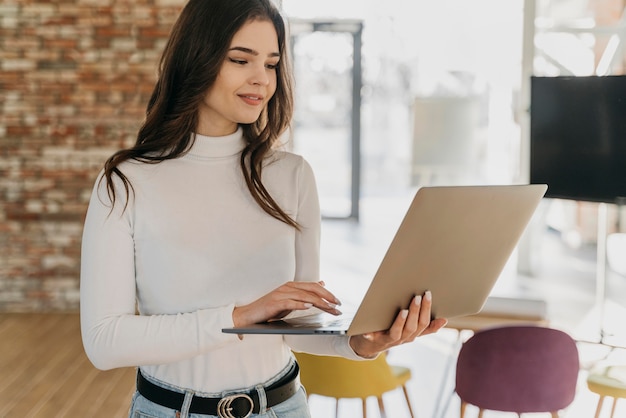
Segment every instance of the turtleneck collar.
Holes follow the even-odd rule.
[[[195,141],[188,154],[190,156],[204,158],[214,158],[234,156],[240,153],[245,146],[245,142],[243,138],[243,132],[240,126],[234,133],[226,136],[212,137],[195,133]]]

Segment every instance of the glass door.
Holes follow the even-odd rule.
[[[293,126],[293,151],[304,156],[313,167],[318,184],[322,216],[326,218],[358,218],[358,208],[360,181],[360,43],[361,25],[357,22],[341,22],[291,21],[293,57],[296,83],[295,92],[295,114]]]

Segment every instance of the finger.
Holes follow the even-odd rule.
[[[403,333],[409,314],[409,309],[402,309],[399,313],[388,331],[388,335],[391,340],[395,342],[402,340]]]
[[[336,316],[342,314],[342,311],[336,308],[334,304],[328,304],[330,303],[324,301],[320,304],[313,305],[317,308],[325,312]]]
[[[333,314],[339,314],[341,313],[336,307],[342,303],[330,292],[317,283],[307,282],[291,282],[287,284],[290,289],[288,297],[305,302],[311,303],[320,309]]]
[[[420,308],[419,323],[419,327],[421,331],[425,330],[431,323],[432,294],[428,289],[424,294],[421,300]]]
[[[296,300],[293,309],[286,309],[279,312],[272,317],[271,320],[277,320],[281,319],[289,314],[294,311],[301,311],[306,310],[314,306],[310,303],[298,302]]]
[[[435,318],[431,323],[429,327],[429,331],[434,333],[435,332],[439,331],[439,330],[447,325],[448,321],[446,318]]]
[[[419,295],[415,296],[409,308],[409,316],[405,325],[403,340],[407,342],[411,341],[423,334],[428,330],[428,333],[431,333],[430,329],[431,325],[431,317],[432,295],[430,291],[426,291],[423,296]]]
[[[267,311],[266,317],[264,320],[270,321],[274,321],[279,320],[283,318],[292,312],[305,310],[311,307],[313,305],[311,304],[295,301],[284,301],[280,304],[274,303],[272,304]]]
[[[325,288],[325,283],[324,281],[319,281],[317,284],[320,286],[314,290],[321,291],[320,295],[322,298],[336,306],[341,306],[341,301],[332,293]]]
[[[421,334],[421,336],[423,336],[436,333],[437,332],[441,329],[447,325],[447,319],[443,318],[436,318],[431,321],[431,322],[428,328],[424,330]]]
[[[409,311],[407,319],[405,323],[403,332],[405,337],[403,338],[414,338],[419,335],[421,331],[419,328],[419,321],[421,314],[421,306],[422,296],[416,295],[412,300],[408,310]]]

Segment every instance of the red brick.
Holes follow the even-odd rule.
[[[28,136],[32,135],[33,130],[31,127],[21,126],[7,126],[6,130],[6,134],[10,136]]]
[[[76,17],[67,15],[61,16],[56,16],[49,18],[42,22],[42,25],[56,26],[75,25],[76,23]]]
[[[96,28],[95,35],[97,37],[103,37],[107,38],[118,37],[127,37],[131,35],[131,28],[129,27],[124,28],[120,27],[100,27]]]
[[[43,48],[48,48],[73,49],[77,47],[77,39],[44,39],[43,44]]]
[[[10,283],[15,300],[0,305],[0,310],[76,309],[82,224],[93,182],[112,147],[127,147],[133,144],[154,85],[158,60],[170,28],[185,0],[156,5],[153,0],[136,0],[101,1],[101,6],[65,1],[20,0],[15,24],[0,29],[0,92],[0,103],[3,108],[0,118],[0,265],[5,266],[0,284]],[[55,256],[60,264],[47,269],[42,263],[43,258],[54,265]],[[49,225],[62,225],[51,233]]]
[[[143,38],[153,39],[157,38],[158,39],[166,38],[170,32],[170,27],[152,27],[150,28],[141,28],[139,31],[139,36]]]

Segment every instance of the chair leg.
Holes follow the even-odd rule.
[[[362,406],[363,418],[367,418],[367,400],[368,399],[364,398],[362,400]]]
[[[467,405],[467,403],[463,401],[461,401],[460,412],[460,418],[464,418]]]
[[[415,416],[413,412],[409,396],[407,389],[405,385],[402,386],[402,387],[404,395],[406,400],[410,415],[411,418],[415,418]]]
[[[610,418],[613,418],[616,409],[617,399],[615,398],[613,398],[613,401],[611,411]]]
[[[483,409],[479,409],[479,411],[478,418],[483,418],[484,411]]]
[[[335,418],[338,418],[339,406],[339,400],[337,397],[335,404]]]
[[[555,412],[551,412],[552,418],[559,418],[560,416],[559,412],[557,411],[553,411]]]
[[[382,397],[377,397],[378,404],[381,417],[382,418],[386,418],[386,414]]]
[[[595,415],[594,418],[599,418],[602,409],[604,398],[606,398],[602,395],[601,395],[598,401],[598,402]]]

